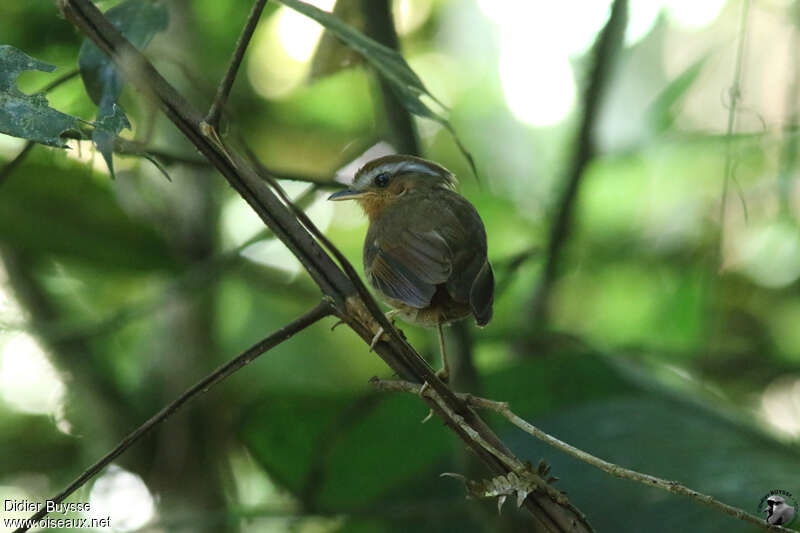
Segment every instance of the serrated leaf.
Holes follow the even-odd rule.
[[[102,52],[89,39],[85,39],[80,49],[78,62],[81,76],[88,94],[98,107],[96,126],[92,139],[107,164],[113,178],[114,175],[112,157],[114,140],[123,129],[130,128],[130,123],[117,102],[124,85],[124,80],[111,59]],[[137,48],[142,49],[147,46],[155,34],[166,29],[168,22],[168,13],[164,4],[141,0],[129,0],[105,12],[106,18]]]
[[[407,111],[418,116],[431,119],[439,123],[448,130],[453,137],[459,149],[467,160],[473,172],[477,177],[477,171],[472,157],[460,141],[448,119],[443,115],[434,111],[421,98],[428,97],[445,109],[447,109],[425,86],[422,81],[398,52],[375,41],[333,15],[314,6],[297,0],[278,0],[284,5],[316,21],[368,61],[388,82],[394,92]]]
[[[17,78],[23,72],[29,70],[37,70],[45,72],[55,71],[55,66],[36,60],[15,47],[8,45],[0,45],[0,132],[55,147],[67,147],[61,136],[68,130],[78,131],[78,118],[62,113],[50,107],[46,96],[42,93],[27,95],[21,92],[16,85]]]

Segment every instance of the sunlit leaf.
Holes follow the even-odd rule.
[[[705,65],[708,55],[705,55],[693,63],[665,87],[659,94],[647,110],[648,121],[655,132],[663,132],[667,130],[674,124],[676,117],[675,107],[686,94],[696,80]]]
[[[55,147],[66,147],[62,135],[68,130],[78,131],[78,119],[51,108],[46,97],[43,93],[27,95],[21,92],[16,85],[18,76],[24,71],[33,70],[52,72],[56,67],[32,58],[18,49],[8,45],[0,45],[0,132]]]
[[[122,109],[117,103],[124,85],[124,80],[111,59],[101,51],[89,39],[85,39],[80,49],[78,62],[81,75],[88,94],[98,107],[96,126],[92,139],[105,160],[113,177],[114,174],[112,156],[114,140],[123,129],[131,127]],[[105,12],[105,17],[135,46],[140,49],[147,46],[155,34],[166,29],[168,22],[168,13],[164,4],[141,0],[129,0]]]
[[[422,81],[398,52],[379,43],[343,22],[333,15],[314,6],[297,0],[278,0],[283,4],[315,20],[365,58],[389,83],[399,100],[410,113],[438,122],[452,134],[459,149],[467,160],[476,176],[477,172],[472,156],[468,153],[456,134],[448,119],[443,115],[435,111],[421,99],[427,96],[447,111],[446,107],[427,89]]]
[[[312,80],[317,80],[337,72],[344,68],[348,68],[364,63],[364,57],[345,44],[332,32],[324,32],[313,56],[310,75]],[[340,20],[352,27],[361,30],[364,25],[364,14],[361,4],[357,2],[340,1],[335,4],[333,15]]]

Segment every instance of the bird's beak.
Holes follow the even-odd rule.
[[[365,193],[363,192],[350,189],[346,189],[344,190],[338,191],[330,195],[328,198],[329,201],[339,201],[355,199],[364,196]]]

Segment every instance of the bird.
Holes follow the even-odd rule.
[[[766,514],[766,520],[768,524],[777,525],[787,524],[793,518],[795,511],[794,507],[787,504],[782,496],[776,495],[770,495],[768,499],[766,500],[767,506],[764,510]]]
[[[390,318],[397,316],[405,322],[425,327],[437,327],[443,368],[436,374],[441,380],[448,381],[450,370],[445,347],[443,325],[473,316],[479,327],[486,326],[492,318],[494,295],[494,274],[487,256],[487,239],[484,224],[475,207],[455,190],[456,179],[453,173],[437,163],[410,155],[395,154],[381,157],[368,162],[357,171],[349,188],[331,194],[328,199],[332,201],[357,200],[369,221],[363,248],[363,266],[366,279],[377,294],[391,309],[386,316]],[[384,331],[380,328],[374,338],[371,347],[379,340]]]

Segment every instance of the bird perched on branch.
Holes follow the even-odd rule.
[[[408,155],[390,155],[370,161],[357,172],[351,188],[331,194],[329,200],[357,200],[370,221],[363,249],[364,270],[368,281],[382,299],[393,308],[386,316],[398,316],[404,321],[423,326],[437,328],[443,367],[438,376],[446,380],[449,376],[449,368],[444,343],[442,325],[473,315],[479,327],[485,326],[491,320],[494,294],[494,275],[487,257],[487,244],[484,226],[475,208],[462,196],[454,191],[455,177],[451,172],[436,163]],[[373,346],[384,332],[381,327],[373,341]]]

